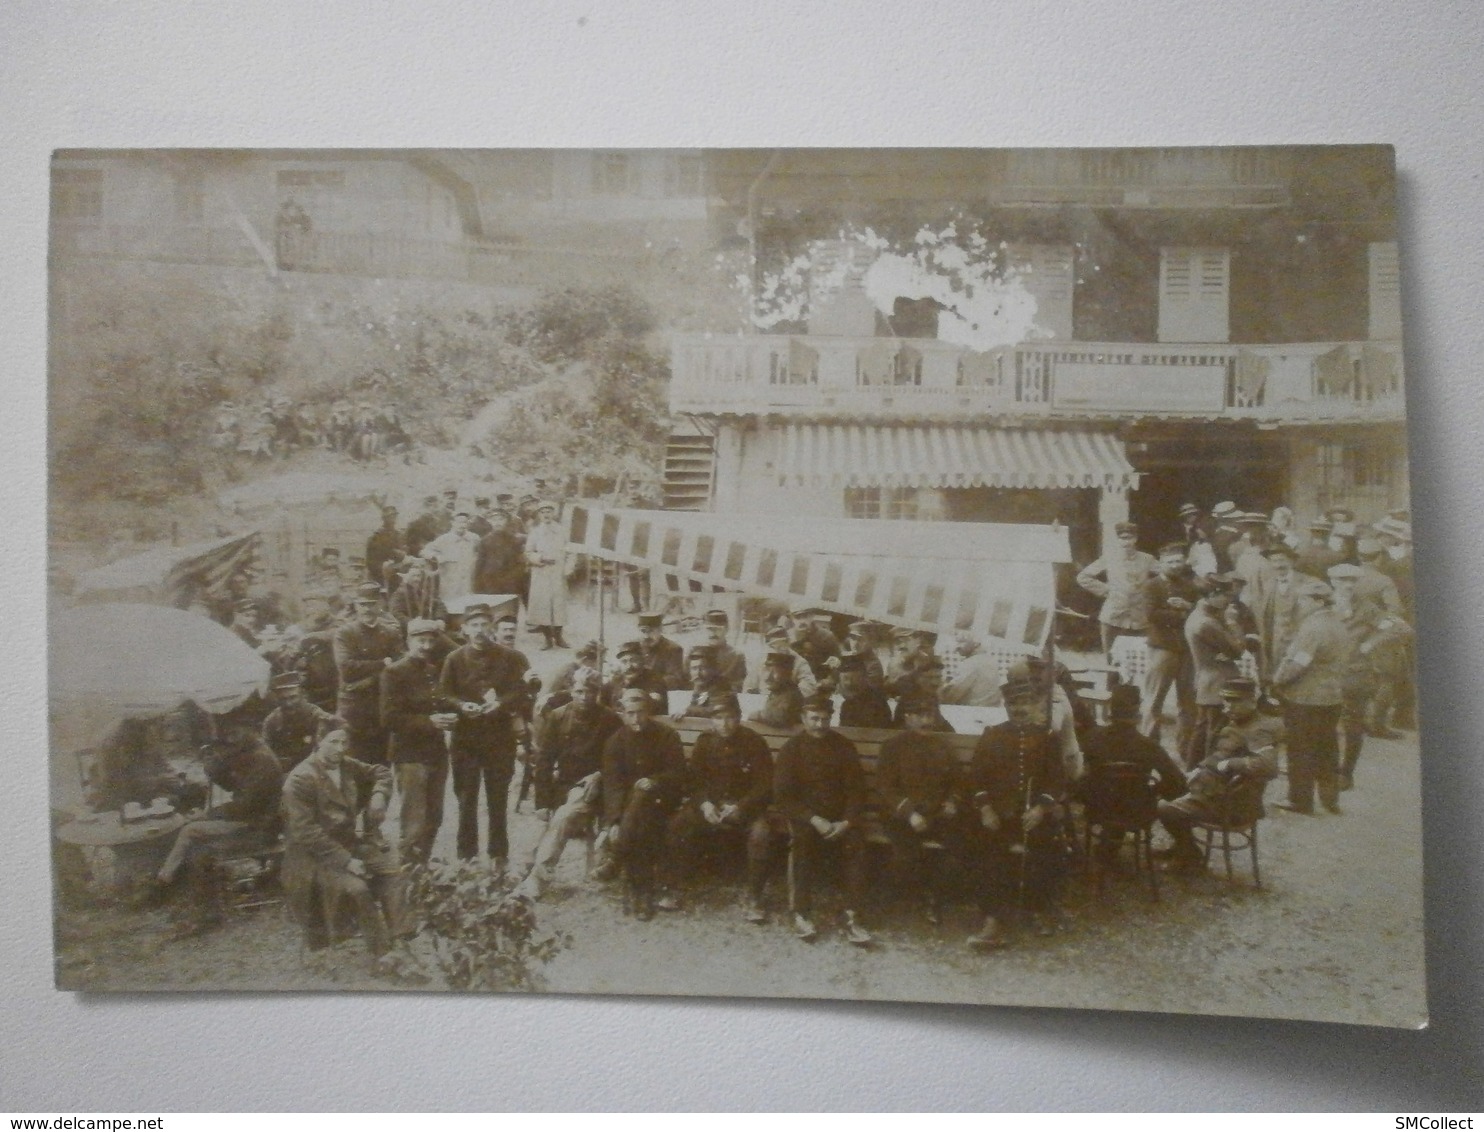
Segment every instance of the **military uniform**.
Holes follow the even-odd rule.
[[[279,761],[281,769],[286,773],[308,756],[323,735],[338,725],[335,717],[307,700],[277,707],[265,719],[262,729],[263,741]]]
[[[789,824],[791,843],[789,876],[791,911],[806,918],[812,914],[814,892],[824,856],[833,852],[843,855],[847,909],[859,911],[866,896],[866,866],[863,837],[860,824],[868,794],[858,752],[852,743],[836,731],[828,730],[821,739],[804,733],[791,737],[778,752],[774,775],[774,795],[777,807]],[[825,841],[811,822],[816,816],[832,823],[846,821],[850,827],[831,841]]]
[[[894,859],[900,878],[927,893],[932,916],[936,917],[944,900],[951,864],[965,855],[967,813],[956,754],[946,741],[933,732],[908,730],[892,736],[881,745],[874,784],[884,806],[886,832],[892,843]],[[928,824],[919,832],[910,822],[915,815]]]
[[[384,671],[381,678],[382,720],[390,739],[390,752],[401,800],[399,822],[401,858],[408,861],[427,861],[442,822],[449,761],[447,733],[433,724],[431,714],[456,710],[456,706],[438,694],[440,666],[436,658],[408,655]]]
[[[623,868],[631,896],[638,901],[641,914],[647,915],[653,908],[657,868],[669,819],[683,797],[688,775],[682,744],[676,731],[650,718],[636,731],[623,726],[611,736],[604,747],[602,775],[605,825],[619,827],[618,841],[613,854]],[[638,789],[637,782],[648,779],[648,789]]]
[[[687,877],[693,872],[701,841],[713,833],[736,832],[745,835],[748,889],[754,905],[762,902],[776,832],[767,810],[772,793],[773,760],[766,742],[755,732],[740,725],[729,739],[714,733],[703,733],[696,741],[690,758],[689,798],[669,822],[669,837],[675,873]],[[719,811],[729,805],[737,808],[724,823],[713,825],[706,818],[702,807],[708,803]]]
[[[662,680],[667,690],[689,690],[691,684],[686,672],[684,649],[675,642],[661,636],[653,645],[641,644],[641,655],[645,669]]]
[[[378,764],[386,764],[386,733],[381,723],[380,702],[380,678],[388,660],[399,656],[403,650],[402,634],[382,623],[368,626],[352,621],[336,629],[332,641],[338,679],[337,715],[344,721],[350,742],[349,754],[360,761]]]

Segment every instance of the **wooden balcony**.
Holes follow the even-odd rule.
[[[1231,419],[1275,423],[1397,421],[1404,420],[1401,344],[1394,341],[1258,345],[1032,342],[980,353],[938,340],[759,335],[739,336],[677,335],[672,341],[671,410],[676,413],[798,416],[802,417],[954,419],[987,415],[1044,419]]]

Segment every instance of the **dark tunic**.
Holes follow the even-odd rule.
[[[857,695],[842,699],[839,717],[839,726],[844,727],[891,729],[897,726],[893,719],[892,709],[884,693],[873,687],[866,687]]]
[[[689,690],[691,685],[685,670],[684,651],[679,644],[662,636],[652,647],[645,647],[643,651],[644,665],[646,669],[662,678],[668,690]]]
[[[536,807],[552,811],[563,802],[567,793],[577,782],[602,769],[603,752],[609,739],[621,726],[621,720],[615,713],[599,704],[588,710],[572,701],[543,715],[537,727],[534,770]]]
[[[815,815],[830,821],[848,821],[854,826],[860,821],[867,796],[864,776],[858,752],[851,742],[833,729],[819,739],[804,732],[789,739],[778,752],[774,780],[774,795],[777,806],[792,824],[808,823]]]
[[[332,640],[339,684],[336,712],[351,729],[372,730],[380,728],[380,677],[386,666],[385,661],[401,654],[403,648],[400,634],[380,623],[368,627],[354,621],[336,630]]]
[[[219,820],[244,822],[255,828],[275,832],[280,826],[280,803],[285,775],[275,755],[261,742],[256,740],[239,748],[215,751],[205,762],[205,770],[209,781],[232,794],[231,800],[214,810],[212,817]]]
[[[437,689],[440,675],[439,665],[432,659],[409,655],[385,670],[381,679],[382,721],[390,736],[391,762],[396,763],[416,763],[436,766],[448,759],[445,732],[435,726],[430,718],[433,713],[455,710],[456,706],[440,696]]]
[[[508,530],[497,530],[484,535],[476,549],[473,570],[474,592],[485,594],[520,594],[524,592],[526,569],[522,540]]]
[[[489,714],[475,718],[461,718],[455,726],[452,746],[455,754],[463,752],[473,754],[492,750],[509,753],[513,759],[515,740],[514,719],[523,712],[526,690],[523,677],[530,664],[521,652],[495,644],[467,644],[455,650],[445,660],[438,689],[440,695],[449,701],[484,703],[489,692],[504,706]]]
[[[311,753],[318,741],[335,723],[334,716],[307,700],[301,703],[274,708],[263,723],[262,739],[276,757],[285,773],[290,770]]]
[[[889,816],[905,820],[915,813],[927,818],[937,817],[946,802],[957,801],[961,791],[961,778],[955,753],[946,741],[932,732],[904,731],[887,739],[881,746],[876,771],[875,785]]]
[[[1007,720],[985,730],[978,741],[966,779],[966,788],[975,807],[991,806],[1006,831],[1037,798],[1047,797],[1059,802],[1065,795],[1067,788],[1066,773],[1057,736],[1049,731],[1021,732]]]
[[[618,824],[623,817],[633,785],[646,777],[655,784],[651,796],[661,810],[672,810],[680,801],[686,785],[687,769],[682,745],[678,734],[670,728],[653,720],[647,720],[637,732],[622,726],[608,738],[603,755],[603,787],[605,820],[608,825]]]
[[[1186,778],[1184,773],[1159,743],[1140,733],[1132,720],[1114,720],[1107,725],[1093,729],[1082,742],[1085,771],[1090,775],[1098,768],[1114,763],[1132,763],[1158,776],[1157,793],[1161,798],[1174,799],[1186,792]]]
[[[773,783],[773,759],[766,742],[755,732],[740,725],[732,737],[725,739],[714,733],[703,734],[696,740],[691,757],[691,798],[697,804],[709,802],[717,806],[732,803],[737,805],[741,821],[747,823],[762,813],[771,798]]]

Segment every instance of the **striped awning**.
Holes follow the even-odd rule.
[[[809,519],[795,521],[769,516],[606,509],[580,504],[570,508],[566,517],[568,551],[647,568],[669,589],[670,579],[700,588],[747,593],[936,633],[961,630],[1002,642],[1017,652],[1037,652],[1045,645],[1055,606],[1053,564],[1070,560],[1065,529],[1024,525]]]
[[[954,488],[977,487],[1049,489],[1066,488],[1098,488],[1115,491],[1136,489],[1139,475],[1127,460],[1122,440],[1106,432],[943,425],[791,424],[782,427],[774,469],[781,485]]]

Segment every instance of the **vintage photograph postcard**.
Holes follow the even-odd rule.
[[[72,991],[510,991],[899,1000],[1279,1017],[1401,1027],[1426,1024],[1414,598],[1393,152],[1381,146],[1004,150],[57,150],[51,169],[49,377],[49,717],[56,986]]]

